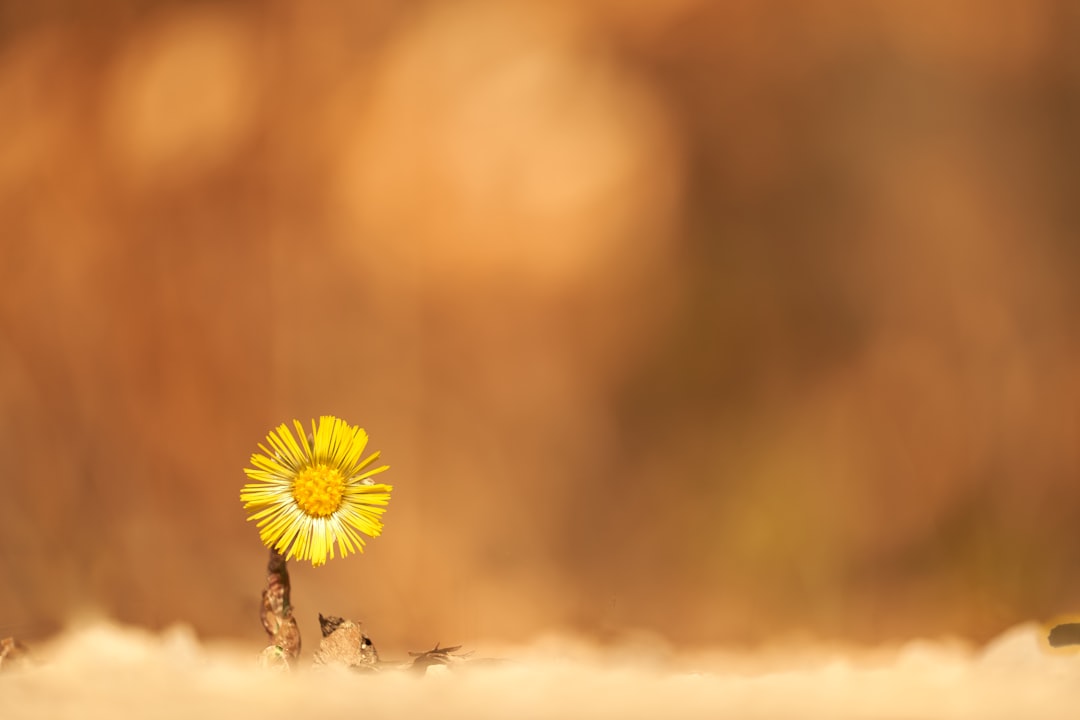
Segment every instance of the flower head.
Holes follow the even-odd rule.
[[[294,420],[297,437],[284,423],[267,435],[268,446],[258,445],[262,452],[251,455],[253,468],[245,468],[244,472],[252,482],[243,487],[240,497],[245,509],[256,510],[247,519],[257,520],[262,542],[288,559],[311,560],[314,567],[334,557],[335,540],[342,557],[351,552],[363,552],[364,542],[360,532],[374,538],[382,532],[381,517],[389,501],[392,485],[374,483],[371,478],[389,468],[385,465],[366,470],[379,456],[378,451],[361,460],[368,438],[365,431],[333,416],[321,416],[317,425],[313,420],[310,437],[298,420]]]

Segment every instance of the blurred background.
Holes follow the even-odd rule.
[[[309,650],[318,638],[317,612],[361,619],[381,649],[521,640],[566,631],[607,643],[645,632],[682,648],[806,636],[866,643],[943,633],[981,641],[1020,621],[1080,609],[1080,202],[1080,8],[1070,0],[903,2],[842,0],[505,2],[222,2],[7,0],[0,2],[0,634],[42,638],[87,611],[154,628],[187,621],[204,637],[264,641],[257,615],[267,553],[238,501],[244,467],[269,428],[332,413],[367,428],[396,488],[383,533],[363,556],[293,569],[293,598]]]

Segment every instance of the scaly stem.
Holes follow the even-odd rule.
[[[267,569],[267,588],[263,591],[261,615],[262,624],[269,637],[271,646],[279,648],[282,654],[289,660],[294,660],[299,657],[301,644],[299,628],[294,618],[290,601],[290,581],[285,557],[271,548]]]

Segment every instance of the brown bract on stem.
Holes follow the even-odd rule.
[[[288,664],[299,657],[301,645],[300,631],[294,617],[290,599],[290,583],[286,558],[271,548],[267,568],[267,588],[263,591],[261,614],[262,624],[268,635],[270,644],[263,653],[264,660],[274,664]]]

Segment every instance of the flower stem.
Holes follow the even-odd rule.
[[[271,548],[267,568],[267,587],[263,592],[262,599],[261,618],[263,626],[267,633],[272,647],[277,647],[288,661],[299,657],[301,644],[300,632],[292,611],[290,600],[290,581],[285,557]]]

